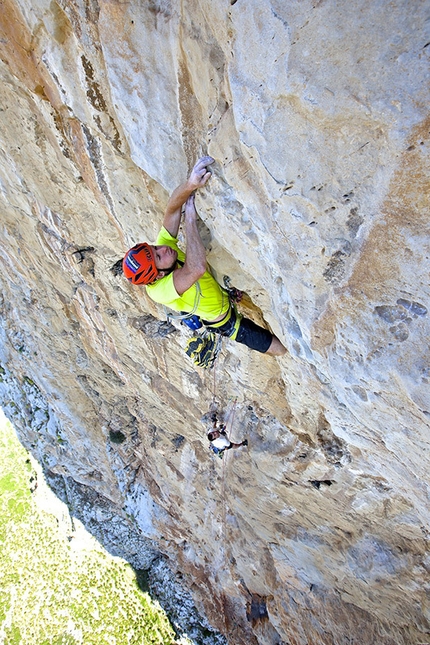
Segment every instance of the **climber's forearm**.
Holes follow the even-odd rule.
[[[200,279],[206,270],[206,251],[202,242],[197,226],[197,214],[194,204],[194,195],[190,195],[185,205],[185,230],[187,246],[186,254],[186,258],[183,266],[175,270],[173,275],[174,285],[178,294],[181,295]]]
[[[204,186],[212,174],[207,168],[215,161],[212,157],[206,156],[199,159],[193,168],[187,181],[182,184],[175,189],[169,199],[164,216],[163,225],[172,236],[177,237],[181,220],[181,213],[182,207],[194,191]]]
[[[181,220],[182,211],[182,207],[196,188],[188,180],[175,189],[169,199],[164,216],[163,225],[166,229],[173,237],[177,237]]]
[[[186,213],[185,218],[185,230],[187,246],[186,251],[186,258],[184,268],[187,268],[191,272],[201,277],[206,269],[206,251],[200,236],[197,226],[197,221],[196,217],[188,216]]]

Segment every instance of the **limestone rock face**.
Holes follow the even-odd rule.
[[[54,480],[72,481],[103,499],[120,527],[129,520],[181,571],[200,609],[232,645],[321,644],[404,645],[430,641],[429,578],[429,252],[429,2],[236,0],[211,2],[160,0],[122,3],[111,0],[2,0],[0,45],[1,345],[1,401],[28,446]],[[203,153],[215,157],[212,180],[196,197],[209,262],[220,281],[225,273],[250,296],[243,312],[266,323],[288,348],[287,356],[274,360],[226,340],[214,371],[197,370],[182,350],[189,335],[182,325],[166,323],[165,312],[111,269],[133,243],[155,239],[169,194]],[[233,441],[248,436],[249,447],[228,452],[222,462],[209,451],[202,418],[213,406],[223,415]],[[127,555],[143,568],[145,561],[134,538]]]

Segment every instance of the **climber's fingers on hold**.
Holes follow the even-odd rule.
[[[207,166],[214,163],[214,159],[210,156],[206,156],[199,159],[195,165],[192,171],[191,176],[196,182],[199,186],[203,186],[208,180],[211,176],[211,172],[208,170]]]
[[[196,163],[194,167],[194,169],[198,171],[198,170],[203,169],[215,162],[215,159],[209,156],[202,156]]]

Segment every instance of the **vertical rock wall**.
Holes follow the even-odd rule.
[[[428,70],[430,50],[429,2],[243,1],[151,0],[147,2],[2,0],[0,18],[1,372],[1,402],[54,483],[59,477],[103,499],[120,528],[130,519],[182,571],[198,605],[231,644],[413,644],[430,640],[428,595],[429,479],[429,163]],[[132,242],[155,238],[169,193],[184,178],[194,160],[204,152],[216,158],[213,179],[198,196],[202,235],[216,276],[228,275],[251,296],[244,312],[268,325],[288,347],[288,356],[274,360],[226,341],[214,372],[196,371],[183,352],[188,333],[178,324],[166,324],[164,311],[110,270]],[[249,437],[249,449],[229,453],[222,463],[208,452],[202,416],[216,403],[234,440]],[[147,561],[135,551],[145,547],[133,539],[127,557]]]

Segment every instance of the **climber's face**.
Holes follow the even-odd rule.
[[[178,257],[177,251],[166,245],[159,246],[153,246],[156,268],[160,271],[166,271],[172,270],[175,266]]]

